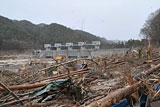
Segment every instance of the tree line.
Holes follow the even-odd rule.
[[[143,27],[140,32],[140,36],[141,36],[145,39],[151,40],[152,44],[155,45],[159,46],[160,42],[160,9],[159,9],[155,12],[150,14],[148,18],[143,26]]]

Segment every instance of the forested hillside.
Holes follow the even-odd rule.
[[[18,21],[9,19],[2,16],[0,16],[0,50],[17,50],[34,49],[43,48],[43,44],[48,43],[52,44],[53,43],[59,42],[62,43],[71,42],[75,42],[75,43],[80,41],[89,42],[96,40],[101,41],[103,45],[102,47],[107,43],[104,41],[104,37],[103,39],[94,35],[90,34],[90,33],[79,30],[73,30],[62,25],[54,23],[48,25],[46,24],[39,24],[37,25],[25,20]]]
[[[31,49],[42,49],[44,44],[48,44],[61,43],[71,42],[76,43],[81,41],[86,42],[97,41],[101,41],[101,48],[123,48],[136,47],[144,44],[139,40],[131,40],[133,39],[123,42],[125,41],[120,41],[117,43],[114,42],[110,40],[107,40],[104,38],[99,37],[87,32],[79,30],[74,30],[62,25],[54,23],[48,25],[43,23],[37,25],[25,20],[18,21],[9,19],[2,16],[0,16],[0,51],[2,50],[6,51],[7,50],[16,50],[21,51]]]

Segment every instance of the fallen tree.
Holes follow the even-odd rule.
[[[144,86],[144,84],[140,82],[135,84],[134,84],[128,87],[123,88],[116,91],[112,93],[111,93],[105,97],[101,99],[100,99],[97,101],[92,102],[91,104],[87,105],[87,107],[108,107],[112,105],[117,103],[124,98],[125,98],[129,95],[137,91],[143,86]],[[148,75],[156,71],[160,68],[160,64],[158,64],[153,67],[149,69],[145,72],[143,73],[146,75]],[[141,75],[143,75],[142,73]]]
[[[108,107],[112,105],[117,103],[124,98],[125,98],[129,95],[137,91],[143,86],[144,86],[143,83],[139,82],[140,83],[137,83],[128,87],[127,87],[120,89],[117,90],[109,94],[105,97],[97,101],[95,101],[85,107]]]
[[[148,71],[143,73],[146,75],[148,75],[157,70],[160,68],[160,64],[158,64],[148,70],[146,70]]]
[[[26,89],[30,89],[44,86],[45,85],[52,81],[59,79],[65,78],[68,77],[68,74],[63,74],[65,75],[51,77],[51,78],[43,82],[42,82],[31,84],[18,85],[14,86],[9,86],[8,89],[13,90],[11,91]],[[71,76],[79,74],[89,73],[91,71],[87,69],[81,69],[77,71],[75,71],[72,73],[70,73]],[[0,87],[0,91],[4,91],[4,88]]]

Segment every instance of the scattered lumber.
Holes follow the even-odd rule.
[[[22,85],[10,86],[7,88],[13,91],[18,90],[22,90],[23,88],[23,90],[35,88],[44,86],[45,85],[54,80],[60,79],[68,77],[68,74],[64,74],[66,75],[57,76],[59,77],[55,76],[45,81],[32,84],[26,84]],[[89,73],[90,71],[87,69],[80,69],[82,70],[75,71],[69,75],[76,75],[85,73]],[[4,88],[0,87],[0,91],[4,91]]]
[[[24,98],[23,98],[19,100],[13,101],[0,105],[0,107],[6,107],[20,103],[26,101],[30,101],[36,98],[32,98],[26,97]]]
[[[30,72],[26,72],[25,75],[19,73],[13,73],[9,74],[5,72],[0,72],[0,79],[4,84],[0,84],[0,107],[11,106],[22,106],[19,104],[23,102],[24,106],[50,106],[48,105],[67,106],[71,107],[73,106],[78,107],[82,105],[82,107],[86,106],[87,107],[108,107],[122,101],[125,97],[128,101],[129,99],[135,93],[141,92],[145,92],[153,98],[149,101],[151,102],[159,100],[159,93],[160,91],[156,89],[159,85],[160,73],[156,72],[160,67],[159,53],[154,54],[152,59],[147,60],[142,58],[145,56],[140,57],[130,54],[126,56],[122,55],[103,56],[99,57],[83,58],[71,60],[62,63],[58,63],[54,65],[43,63],[38,63],[30,65],[30,69],[26,64],[26,69]],[[61,90],[61,89],[54,92],[51,90],[47,92],[48,96],[42,95],[38,96],[34,98],[28,98],[29,93],[33,93],[34,89],[40,87],[47,86],[52,81],[67,78],[69,76],[72,81],[73,79],[73,83],[76,83],[77,87],[82,88],[86,93],[84,96],[84,98],[78,101],[74,99],[79,95],[71,91],[67,91],[76,89],[73,87],[65,88]],[[138,79],[133,83],[125,82],[125,78],[122,79],[122,73],[124,71],[129,82],[131,80],[131,76],[135,77],[136,74],[138,74]],[[46,76],[44,72],[34,72],[37,71],[50,71],[54,74]],[[80,68],[78,64],[82,64],[84,59],[87,64],[86,68],[81,67]],[[37,102],[41,97],[46,97],[46,99],[52,99],[50,100],[43,100],[47,102]],[[154,66],[149,69],[145,72],[141,73],[139,72],[149,67],[151,63]],[[72,69],[72,63],[78,63],[75,70]],[[57,69],[50,69],[54,67],[54,68],[59,67],[60,69],[60,73],[56,75]],[[70,72],[67,74],[65,67]],[[138,96],[135,100],[140,98],[139,93]],[[18,81],[21,85],[17,85]],[[129,76],[126,75],[128,73],[131,75]],[[5,75],[7,75],[7,80],[5,76]],[[112,76],[107,77],[111,74]],[[109,87],[110,89],[106,88],[105,87]],[[53,96],[59,96],[57,97],[52,97]],[[9,92],[6,94],[5,92]],[[7,94],[10,93],[11,95]],[[54,59],[49,59],[52,60]],[[103,78],[106,77],[108,78]],[[68,85],[63,85],[66,86]]]
[[[19,100],[18,96],[15,94],[2,83],[0,81],[0,86],[2,87],[9,93],[14,97],[15,97],[15,99]]]
[[[0,82],[0,86],[2,87],[10,94],[17,100],[20,100],[18,96],[12,92],[8,87],[7,89],[7,85],[6,87],[3,83]],[[22,101],[21,104],[22,105],[23,105]]]
[[[97,101],[95,101],[85,107],[108,107],[112,105],[117,103],[124,98],[125,98],[129,95],[139,90],[143,85],[140,81],[139,83],[137,83],[133,85],[120,89],[117,90],[109,94],[105,97]]]
[[[55,65],[51,66],[48,67],[40,70],[38,71],[44,71],[50,68],[55,67],[63,66],[63,65],[71,63],[82,60],[89,60],[93,61],[93,59],[87,58],[78,58],[80,59],[75,59],[70,61],[66,61],[66,62]]]

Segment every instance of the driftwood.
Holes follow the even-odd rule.
[[[81,59],[76,59],[62,63],[55,65],[50,66],[46,68],[44,68],[38,71],[44,71],[50,68],[55,67],[63,66],[63,65],[71,63],[82,60],[91,60],[91,61],[96,63],[96,62],[92,60],[94,59],[87,58],[79,58]]]
[[[120,89],[116,91],[101,99],[97,101],[95,101],[88,105],[87,107],[107,107],[117,103],[124,98],[125,98],[129,95],[137,91],[139,91],[137,90],[143,86],[143,84],[141,83],[137,83],[135,84],[125,88]],[[160,68],[160,64],[157,64],[157,65],[151,68],[144,73],[145,75],[149,75],[149,74],[154,72]]]
[[[158,64],[144,72],[139,74],[138,77],[140,81],[139,82],[135,83],[129,83],[129,86],[124,88],[119,89],[114,91],[111,94],[109,90],[107,94],[106,92],[107,89],[97,89],[95,90],[94,84],[99,85],[98,82],[94,80],[98,79],[97,80],[101,79],[101,75],[94,76],[90,75],[85,76],[85,78],[81,78],[80,76],[77,77],[76,78],[80,77],[81,81],[76,81],[80,84],[77,85],[83,85],[85,90],[91,92],[91,95],[87,96],[85,96],[82,103],[85,103],[81,106],[94,107],[108,107],[119,102],[124,98],[125,98],[129,101],[128,99],[131,95],[133,98],[133,94],[139,90],[141,90],[141,87],[144,87],[144,85],[148,84],[148,80],[152,82],[148,85],[152,84],[155,88],[157,85],[158,80],[155,76],[151,76],[148,78],[147,76],[160,68],[159,60],[156,59],[157,62],[152,63],[154,64]],[[58,63],[49,67],[38,70],[36,71],[43,71],[49,68],[53,67],[55,68],[60,66],[64,66],[64,68],[66,68],[66,64],[75,62],[81,60],[86,60],[90,63],[87,63],[88,67],[93,67],[93,64],[97,66],[99,71],[104,70],[102,69],[107,70],[111,68],[119,67],[121,65],[125,64],[126,66],[132,64],[132,63],[126,61],[126,59],[117,56],[113,56],[113,57],[106,59],[104,57],[104,59],[100,57],[100,61],[95,58],[92,59],[88,59],[82,58],[70,61],[67,61],[63,63]],[[1,103],[0,107],[3,106],[10,106],[16,104],[20,104],[22,101],[25,105],[26,106],[48,106],[54,103],[60,101],[61,103],[65,103],[61,99],[57,99],[52,101],[50,101],[43,103],[37,103],[28,97],[28,93],[27,93],[20,95],[16,94],[20,100],[16,100],[15,97],[9,96],[0,95],[0,96],[4,97],[0,100]],[[68,77],[70,75],[65,73],[64,74],[53,76],[48,77],[41,79],[35,80],[33,77],[34,81],[32,79],[30,83],[28,83],[19,85],[17,84],[14,86],[9,86],[8,89],[12,91],[12,92],[18,90],[30,89],[40,87],[45,85],[52,81]],[[84,69],[84,68],[79,70],[70,72],[71,78],[73,74],[74,75],[78,75],[81,74],[88,73],[91,71],[88,69]],[[122,84],[120,83],[124,81],[120,81],[115,88],[116,89],[120,86],[120,87],[124,86],[123,82]],[[159,100],[159,95],[156,95],[156,97],[153,97],[151,101]],[[137,61],[138,63],[139,64],[136,63],[138,67],[142,65],[141,62]],[[127,76],[128,81],[130,82],[132,78],[129,76]],[[6,90],[2,88],[4,87],[0,87],[0,92],[4,91]],[[102,72],[102,75],[106,75],[107,71],[103,71],[105,72]],[[129,57],[128,59],[132,60],[131,61],[137,60]],[[154,85],[152,81],[156,81],[157,84]],[[148,91],[148,90],[142,88],[142,91]],[[72,106],[72,104],[68,103],[67,102],[68,106]],[[24,79],[21,81],[29,79],[28,78],[28,77]],[[29,103],[25,104],[25,102],[30,102],[31,101],[33,102]],[[115,79],[118,75],[113,76]],[[93,91],[91,87],[91,86],[93,85]],[[143,66],[141,67],[143,68],[147,65]],[[101,84],[100,80],[100,86],[104,84]],[[151,93],[152,91],[153,90],[149,90]],[[138,96],[136,99],[140,98]],[[34,99],[36,99],[40,98],[38,97]],[[71,99],[69,97],[68,96],[67,98]],[[48,70],[46,71],[50,71],[52,70]],[[62,98],[66,98],[66,97],[62,97]],[[159,75],[158,73],[157,78]],[[141,82],[142,79],[143,82]],[[146,80],[147,82],[144,81]],[[21,105],[16,105],[19,106]]]
[[[129,95],[135,92],[140,89],[143,85],[142,83],[137,83],[131,86],[120,89],[113,92],[109,94],[105,97],[97,101],[95,101],[85,107],[108,107],[112,105],[117,103],[124,98],[125,98]]]
[[[0,81],[0,86],[2,87],[10,94],[16,99],[19,100],[18,96],[15,94],[2,83]]]
[[[2,83],[0,81],[0,86],[4,88],[2,89],[4,89],[16,99],[16,100],[20,100],[18,96],[11,91],[11,90],[6,87],[8,86],[6,86]],[[23,105],[22,101],[21,104],[22,105]]]
[[[0,107],[8,107],[8,106],[17,104],[21,102],[28,101],[30,101],[36,98],[36,97],[31,98],[27,97],[21,99],[20,100],[14,101],[13,101],[0,105]]]
[[[35,81],[38,82],[46,80],[51,80],[49,79],[53,80],[55,78],[59,78],[60,79],[64,77],[68,76],[68,74],[62,74],[58,76],[56,76],[48,77],[44,79],[39,80]],[[87,72],[84,72],[85,71],[89,72],[87,71],[90,69],[86,68],[85,69],[81,69],[76,71],[74,71],[69,75],[76,75],[76,73],[81,74],[82,73],[82,74]],[[81,72],[82,70],[83,72]]]
[[[46,107],[56,103],[58,101],[53,100],[52,101],[48,101],[44,103],[35,103],[27,106],[36,107]]]
[[[64,78],[68,77],[68,74],[66,74],[64,75],[56,77],[58,76],[55,77],[55,76],[51,78],[50,79],[43,82],[36,83],[32,84],[26,84],[22,85],[10,86],[8,88],[13,91],[18,90],[26,89],[30,89],[39,87],[43,86],[47,84],[51,81]],[[75,71],[69,75],[75,75],[80,74],[87,73],[91,72],[87,69],[80,69],[82,70]],[[4,91],[4,88],[0,87],[0,91]]]
[[[143,73],[146,75],[148,75],[157,70],[160,68],[160,64],[158,64],[148,70],[146,70],[148,71]]]

